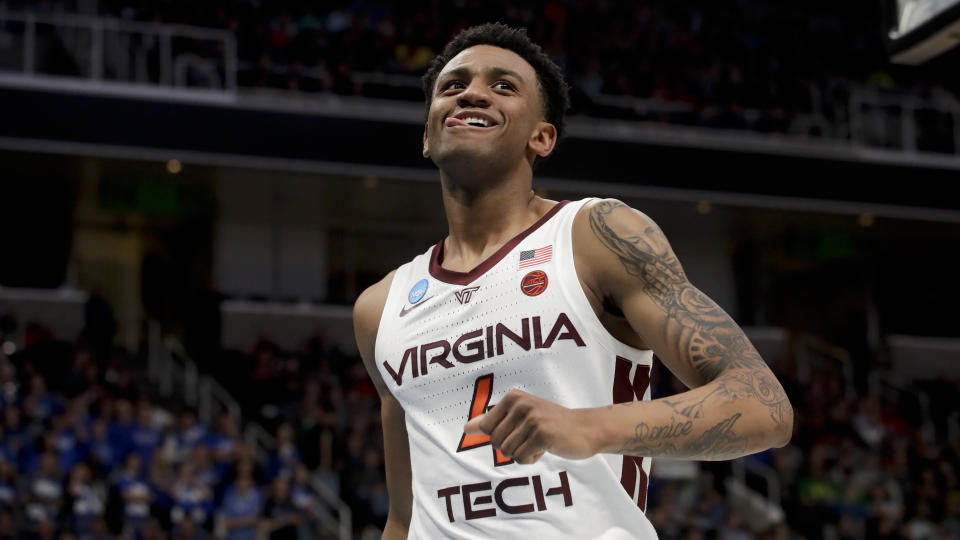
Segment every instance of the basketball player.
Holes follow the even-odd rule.
[[[422,152],[438,166],[450,235],[364,292],[353,309],[356,337],[363,360],[380,393],[390,507],[383,538],[605,538],[657,538],[644,514],[651,457],[726,460],[788,443],[794,414],[781,386],[734,320],[688,281],[660,228],[648,217],[615,200],[550,201],[536,196],[531,189],[533,164],[551,153],[562,131],[568,92],[559,69],[523,31],[493,23],[464,30],[447,45],[423,78],[428,109]],[[654,352],[691,390],[651,401],[649,375]]]

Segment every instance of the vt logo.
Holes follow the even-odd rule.
[[[454,292],[457,299],[461,304],[465,304],[470,302],[472,295],[475,291],[479,289],[479,286],[473,286],[475,287],[470,287]]]

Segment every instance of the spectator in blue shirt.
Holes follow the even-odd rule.
[[[236,419],[229,412],[225,411],[218,418],[217,431],[211,434],[209,440],[209,445],[212,452],[215,465],[221,477],[229,470],[236,460],[239,445],[241,444],[241,439]]]
[[[275,449],[270,453],[267,471],[267,475],[270,480],[279,475],[293,476],[296,468],[302,461],[302,457],[299,450],[295,444],[293,426],[288,422],[284,422],[279,425],[276,432],[276,440]]]
[[[130,432],[130,443],[133,449],[141,455],[142,460],[146,463],[150,461],[154,453],[163,443],[163,431],[154,425],[153,416],[153,406],[148,402],[142,402],[138,404],[136,416],[136,420],[132,425]]]
[[[119,399],[112,402],[113,414],[113,419],[110,424],[110,436],[116,448],[119,448],[124,453],[131,448],[132,433],[135,425],[132,406],[128,400]],[[141,456],[147,463],[148,456]]]
[[[307,517],[307,513],[295,505],[292,499],[290,481],[288,477],[281,475],[272,482],[270,493],[264,506],[265,527],[269,540],[306,540],[311,537],[309,529],[299,530],[301,526],[305,524]]]
[[[3,439],[2,443],[6,453],[14,460],[19,459],[20,452],[28,440],[28,434],[23,425],[21,409],[14,405],[8,405],[3,411]]]
[[[115,473],[113,480],[113,485],[122,502],[122,522],[124,535],[131,536],[138,534],[146,524],[149,517],[153,498],[153,494],[149,485],[144,479],[142,462],[139,452],[129,452],[124,459],[123,468]]]
[[[306,466],[301,464],[296,468],[291,487],[291,499],[295,507],[312,517],[316,517],[321,503],[311,484],[312,480],[310,471]],[[337,493],[338,489],[333,491]]]
[[[54,395],[48,392],[45,378],[39,374],[35,374],[30,377],[29,388],[29,393],[24,398],[24,403],[31,402],[33,406],[34,414],[40,419],[46,420],[61,412],[63,408]]]
[[[205,523],[212,513],[213,507],[213,494],[210,488],[199,480],[193,464],[188,462],[182,465],[177,480],[174,484],[172,491],[174,505],[171,511],[171,521],[178,523],[188,516],[199,525]]]
[[[105,508],[105,498],[101,487],[93,483],[89,467],[83,463],[78,463],[72,469],[67,488],[68,502],[67,509],[71,531],[80,535],[90,534],[93,530],[93,524],[103,516]]]
[[[190,455],[188,463],[193,467],[197,480],[203,485],[212,491],[221,483],[223,476],[219,469],[214,465],[209,447],[201,445],[194,448]]]
[[[74,424],[70,415],[66,413],[62,413],[55,416],[52,423],[52,430],[46,433],[52,435],[53,440],[51,441],[55,446],[60,457],[60,469],[65,472],[69,471],[73,468],[74,464],[84,459],[85,449],[78,439]]]
[[[97,473],[101,475],[112,471],[120,462],[121,450],[109,436],[109,427],[107,421],[103,419],[96,419],[93,424],[89,444],[89,458],[92,464],[96,467]]]
[[[51,448],[45,451],[40,457],[38,469],[27,478],[26,494],[29,502],[26,507],[26,514],[32,524],[36,527],[46,520],[55,520],[60,513],[64,497],[63,476],[59,468],[59,458],[55,450]]]
[[[235,483],[227,489],[220,510],[223,527],[226,531],[226,540],[255,540],[262,510],[263,502],[262,494],[254,484],[251,472],[246,468],[241,468]]]
[[[180,412],[178,423],[178,428],[176,432],[172,437],[173,453],[172,458],[175,463],[181,463],[185,461],[189,454],[196,446],[207,443],[209,439],[208,434],[208,428],[198,421],[196,411],[191,408],[187,408]]]

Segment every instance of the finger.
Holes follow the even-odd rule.
[[[481,423],[486,416],[486,414],[482,414],[475,417],[467,422],[464,427],[464,432],[468,434],[487,434],[481,427]]]
[[[502,453],[512,458],[516,452],[529,437],[533,427],[526,423],[522,423],[510,432],[499,446]]]
[[[489,407],[486,412],[468,421],[464,428],[465,433],[472,434],[490,434],[503,418],[508,414],[511,409],[516,397],[514,394],[519,391],[513,390],[504,396],[496,406]]]
[[[487,412],[480,416],[479,427],[483,433],[492,434],[495,429],[510,413],[513,410],[514,400],[508,395],[495,406],[488,408]]]
[[[525,440],[516,451],[512,457],[517,462],[523,464],[531,464],[535,463],[544,455],[545,451],[541,442],[537,441],[535,437],[532,437]]]
[[[507,416],[496,425],[490,433],[490,440],[495,447],[499,448],[510,435],[524,423],[524,416],[517,407],[512,407]]]

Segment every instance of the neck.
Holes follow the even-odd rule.
[[[450,233],[444,244],[444,267],[455,271],[469,271],[511,239],[534,223],[551,207],[551,203],[535,195],[531,187],[532,171],[526,166],[526,174],[510,175],[501,179],[488,179],[489,183],[471,182],[476,188],[467,186],[441,169],[442,196]]]

